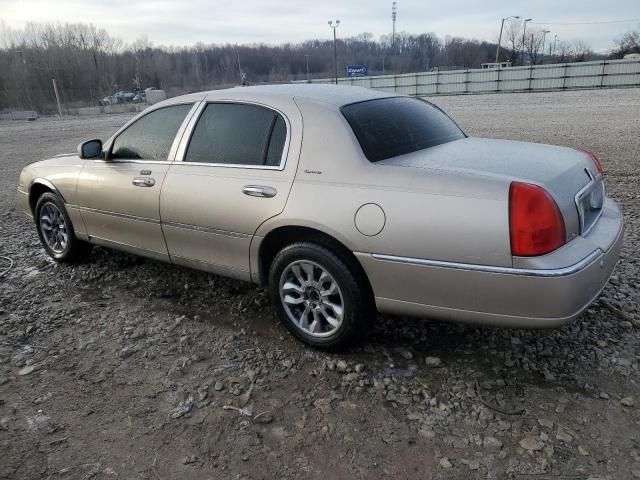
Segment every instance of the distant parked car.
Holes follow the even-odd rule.
[[[140,92],[135,95],[132,100],[134,104],[135,103],[146,103],[146,96],[144,92]]]
[[[136,95],[135,93],[124,91],[119,91],[114,94],[109,96],[103,97],[99,103],[104,106],[125,103],[133,102]]]
[[[238,88],[182,96],[154,105],[127,123],[107,141],[91,140],[81,144],[77,153],[34,163],[22,169],[18,187],[21,209],[33,217],[45,251],[60,262],[84,257],[89,242],[268,286],[278,316],[295,336],[311,345],[324,348],[341,346],[370,329],[377,311],[513,327],[550,327],[572,320],[598,297],[616,264],[622,243],[623,221],[617,205],[605,196],[602,166],[591,152],[546,145],[469,137],[441,110],[428,101],[355,87],[305,84]]]
[[[118,103],[118,101],[117,97],[113,96],[104,96],[99,102],[100,105],[105,106],[116,104]]]
[[[120,91],[115,94],[118,100],[118,103],[125,103],[132,102],[135,95],[134,93],[127,91]]]

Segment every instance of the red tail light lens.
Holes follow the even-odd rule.
[[[512,255],[519,256],[532,256],[543,255],[552,251],[566,243],[566,234],[564,221],[558,206],[549,193],[539,186],[525,183],[513,182],[510,187],[509,203],[510,238]]]
[[[597,170],[600,174],[604,176],[604,172],[601,164],[599,160],[596,155],[592,152],[588,150],[580,148],[575,149],[587,155],[593,162]]]

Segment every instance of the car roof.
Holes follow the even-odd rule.
[[[280,99],[304,98],[333,105],[337,107],[352,103],[379,98],[385,98],[399,95],[393,93],[374,90],[356,86],[325,84],[315,84],[300,83],[296,84],[263,85],[257,86],[241,86],[230,88],[190,94],[172,98],[163,103],[169,104],[187,101],[210,100],[235,100],[258,101],[269,105],[269,100]]]

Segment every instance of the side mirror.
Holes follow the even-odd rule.
[[[102,141],[98,139],[86,141],[78,145],[78,154],[80,158],[85,159],[90,159],[95,158],[101,155],[103,146]]]

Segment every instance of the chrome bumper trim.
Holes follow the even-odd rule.
[[[413,258],[379,254],[372,254],[372,257],[378,260],[424,266],[465,270],[469,270],[501,274],[546,277],[560,277],[573,274],[581,270],[594,261],[603,254],[602,250],[597,249],[575,264],[570,266],[556,269],[526,269],[506,267],[472,264],[442,261]]]

